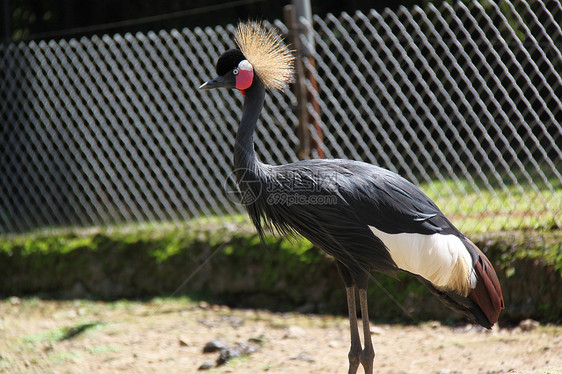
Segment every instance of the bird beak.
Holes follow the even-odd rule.
[[[204,90],[209,89],[222,87],[227,88],[232,88],[236,87],[236,83],[235,78],[233,75],[225,75],[223,76],[218,76],[202,84],[199,88]]]

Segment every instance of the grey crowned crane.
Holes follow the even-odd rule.
[[[410,272],[449,307],[462,313],[472,321],[491,329],[504,305],[501,289],[494,269],[483,253],[449,221],[432,200],[410,182],[393,172],[364,162],[339,159],[314,159],[276,166],[261,163],[256,156],[253,139],[255,127],[264,103],[265,89],[282,89],[291,81],[293,74],[293,58],[290,51],[276,34],[258,23],[249,22],[238,25],[235,41],[239,49],[231,49],[221,55],[216,65],[217,77],[201,85],[201,89],[222,88],[236,88],[244,95],[243,113],[236,135],[234,153],[234,165],[238,186],[243,195],[253,197],[244,202],[251,219],[261,236],[265,228],[286,235],[301,235],[333,257],[345,285],[350,322],[351,346],[349,353],[349,373],[356,373],[361,362],[366,373],[372,373],[375,353],[371,342],[367,301],[367,288],[371,270],[391,274],[399,271]],[[356,311],[356,298],[358,294],[363,330],[363,348],[361,344]]]

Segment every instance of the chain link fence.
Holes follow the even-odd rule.
[[[397,171],[423,188],[462,229],[552,228],[562,226],[562,81],[561,28],[562,10],[559,2],[504,2],[458,3],[382,12],[315,16],[311,25],[313,45],[303,37],[311,56],[302,57],[306,66],[312,156],[359,159]],[[234,26],[201,29],[5,44],[0,46],[0,233],[19,232],[47,226],[96,225],[142,221],[183,221],[197,216],[235,214],[244,210],[228,198],[234,137],[241,111],[241,95],[226,90],[198,91],[199,85],[215,75],[214,64],[222,51],[233,46]],[[295,112],[297,97],[290,91],[268,93],[256,137],[256,150],[263,162],[278,164],[296,161],[298,117]],[[273,24],[284,33],[290,32],[280,20]]]

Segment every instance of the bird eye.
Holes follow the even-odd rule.
[[[236,68],[233,70],[233,74],[235,75],[238,75],[239,71],[238,68]]]

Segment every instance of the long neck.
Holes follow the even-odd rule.
[[[241,198],[243,203],[248,211],[250,217],[262,238],[264,233],[262,225],[263,221],[266,217],[265,210],[267,206],[263,204],[263,200],[259,197],[263,195],[264,175],[264,168],[263,164],[259,163],[255,154],[253,138],[256,124],[264,103],[265,91],[263,84],[259,78],[255,76],[253,85],[245,91],[245,96],[242,116],[236,136],[234,152],[234,160],[235,172],[239,188],[242,193]]]
[[[264,103],[265,89],[260,79],[256,75],[253,85],[245,91],[245,97],[243,107],[243,113],[236,136],[234,151],[234,164],[236,171],[238,182],[242,182],[243,180],[254,179],[255,175],[259,168],[254,148],[254,143],[253,139],[255,126]]]

